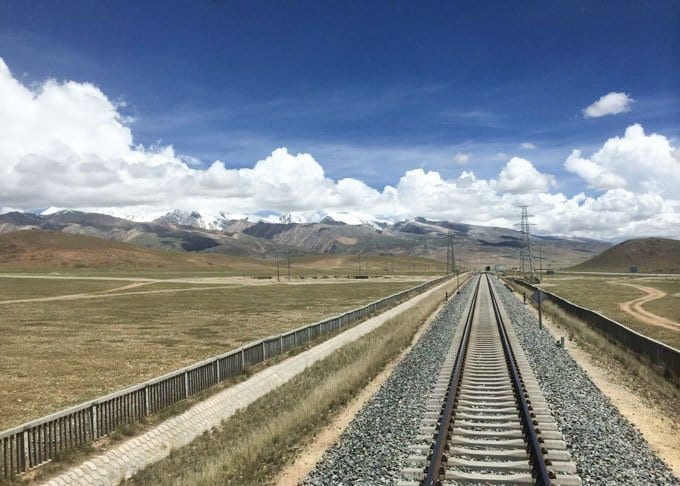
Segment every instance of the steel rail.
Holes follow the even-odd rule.
[[[441,419],[435,440],[427,469],[426,477],[421,484],[425,486],[435,486],[441,484],[442,465],[448,439],[448,432],[454,418],[453,415],[454,407],[457,401],[458,390],[460,385],[465,358],[473,319],[481,280],[481,275],[476,284],[461,341],[449,383],[447,399],[444,406]]]
[[[510,345],[505,327],[491,282],[487,276],[487,282],[489,289],[492,304],[506,360],[511,377],[519,410],[524,433],[527,443],[528,452],[536,481],[535,485],[542,486],[549,486],[551,483],[550,473],[547,469],[541,446],[539,442],[523,386],[513,350]]]

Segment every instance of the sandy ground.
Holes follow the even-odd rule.
[[[307,444],[297,457],[294,463],[283,469],[279,475],[273,482],[278,486],[296,486],[308,475],[325,452],[329,448],[336,442],[354,418],[379,389],[382,384],[387,380],[395,368],[404,358],[419,339],[442,308],[443,302],[418,330],[414,336],[409,346],[397,357],[388,364],[341,412],[333,421],[316,435],[311,443]]]
[[[544,325],[556,339],[565,336],[565,345],[570,355],[580,365],[603,394],[608,397],[621,414],[639,430],[655,452],[670,466],[676,476],[680,476],[680,417],[676,416],[656,400],[654,394],[635,384],[635,380],[621,364],[612,360],[605,363],[600,359],[595,360],[591,354],[575,342],[568,339],[568,332],[562,329],[544,315],[543,320]],[[529,307],[532,312],[537,316],[537,309]],[[515,294],[521,301],[521,295]]]
[[[636,284],[621,282],[612,282],[620,285],[624,285],[638,289],[646,293],[646,295],[620,304],[620,309],[637,319],[648,324],[660,326],[670,329],[675,330],[680,330],[680,323],[657,315],[644,309],[643,304],[665,297],[667,294],[661,290]]]

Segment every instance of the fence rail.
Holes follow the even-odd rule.
[[[580,306],[554,294],[541,289],[549,301],[568,314],[584,322],[611,341],[616,343],[634,354],[638,357],[654,366],[667,380],[680,386],[680,351],[674,348],[635,331],[620,323],[597,312]],[[537,290],[539,288],[523,280],[514,278],[513,282],[532,290]]]
[[[378,311],[391,307],[444,281],[451,276],[444,276],[392,295],[340,315],[277,335],[252,342],[242,347],[202,361],[159,377],[0,432],[0,479],[9,478],[45,463],[65,451],[88,443],[106,435],[123,425],[132,423],[207,389],[222,381],[240,374],[249,367],[302,345],[320,335],[330,333],[358,322]]]

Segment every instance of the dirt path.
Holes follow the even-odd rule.
[[[127,296],[134,295],[170,293],[200,291],[232,288],[232,286],[225,285],[184,288],[149,290],[134,292],[123,292],[109,293],[122,289],[136,287],[143,285],[147,285],[154,282],[147,282],[136,285],[127,286],[110,290],[84,294],[73,294],[38,298],[16,299],[0,301],[0,305],[8,304],[55,301],[66,300],[97,299],[112,297]]]
[[[139,282],[156,283],[206,284],[253,285],[304,285],[324,283],[324,284],[358,282],[388,281],[393,282],[417,282],[429,280],[433,277],[429,275],[422,276],[416,275],[405,276],[373,277],[367,280],[358,280],[353,278],[339,277],[320,278],[314,277],[295,277],[289,282],[282,277],[280,283],[274,278],[262,278],[239,276],[195,277],[186,277],[164,278],[142,277],[87,276],[67,275],[50,275],[46,274],[26,275],[0,273],[0,278],[23,279],[71,280],[115,281],[139,283]]]
[[[0,305],[5,304],[12,304],[69,300],[92,299],[108,297],[126,296],[140,294],[155,294],[219,289],[232,287],[236,285],[304,285],[324,283],[324,284],[358,282],[354,279],[338,278],[320,280],[316,279],[305,279],[288,282],[284,281],[279,282],[248,277],[194,277],[163,279],[151,278],[80,276],[27,275],[0,274],[0,278],[44,279],[53,280],[87,280],[133,282],[129,284],[115,288],[101,291],[54,296],[5,300],[0,301]],[[191,285],[201,285],[212,284],[215,286],[207,287],[150,290],[134,292],[120,292],[123,290],[127,290],[156,283],[175,283]],[[389,279],[390,282],[417,281],[416,277]]]
[[[574,341],[568,339],[569,332],[559,327],[543,314],[543,324],[556,339],[565,336],[565,346],[568,352],[605,396],[607,396],[622,415],[638,429],[654,451],[668,464],[676,476],[680,476],[680,418],[666,407],[660,405],[661,400],[656,396],[656,392],[644,389],[630,373],[619,362],[601,356],[596,358],[587,350]],[[537,310],[529,305],[528,310],[537,316]],[[521,294],[515,294],[521,301]]]
[[[680,323],[657,315],[646,310],[642,306],[646,303],[665,297],[667,294],[659,289],[623,282],[612,282],[619,285],[623,285],[635,288],[646,293],[646,295],[619,304],[620,309],[637,319],[648,324],[665,327],[669,329],[676,330],[680,330]]]

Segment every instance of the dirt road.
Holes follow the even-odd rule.
[[[675,330],[680,330],[680,323],[657,315],[644,309],[643,304],[665,297],[666,293],[658,289],[630,283],[620,282],[614,282],[619,285],[624,285],[638,289],[646,293],[644,296],[619,304],[620,309],[639,320],[648,324],[660,326]]]
[[[316,279],[296,279],[289,282],[283,280],[279,282],[273,279],[261,279],[249,277],[191,277],[160,279],[161,278],[131,277],[83,276],[44,275],[26,275],[0,274],[0,278],[8,278],[60,280],[83,280],[133,282],[124,286],[102,291],[44,297],[28,298],[5,300],[0,300],[0,305],[34,302],[44,302],[64,300],[94,299],[108,297],[114,297],[141,294],[155,294],[212,290],[237,286],[272,285],[278,284],[285,285],[295,285],[324,284],[358,282],[354,279],[342,278],[332,278],[320,280]],[[133,292],[121,292],[121,290],[127,290],[158,283],[168,283],[203,286],[169,289],[146,290]],[[425,280],[429,277],[421,277],[412,276],[403,278],[389,278],[393,282]],[[206,284],[212,284],[209,288]]]

